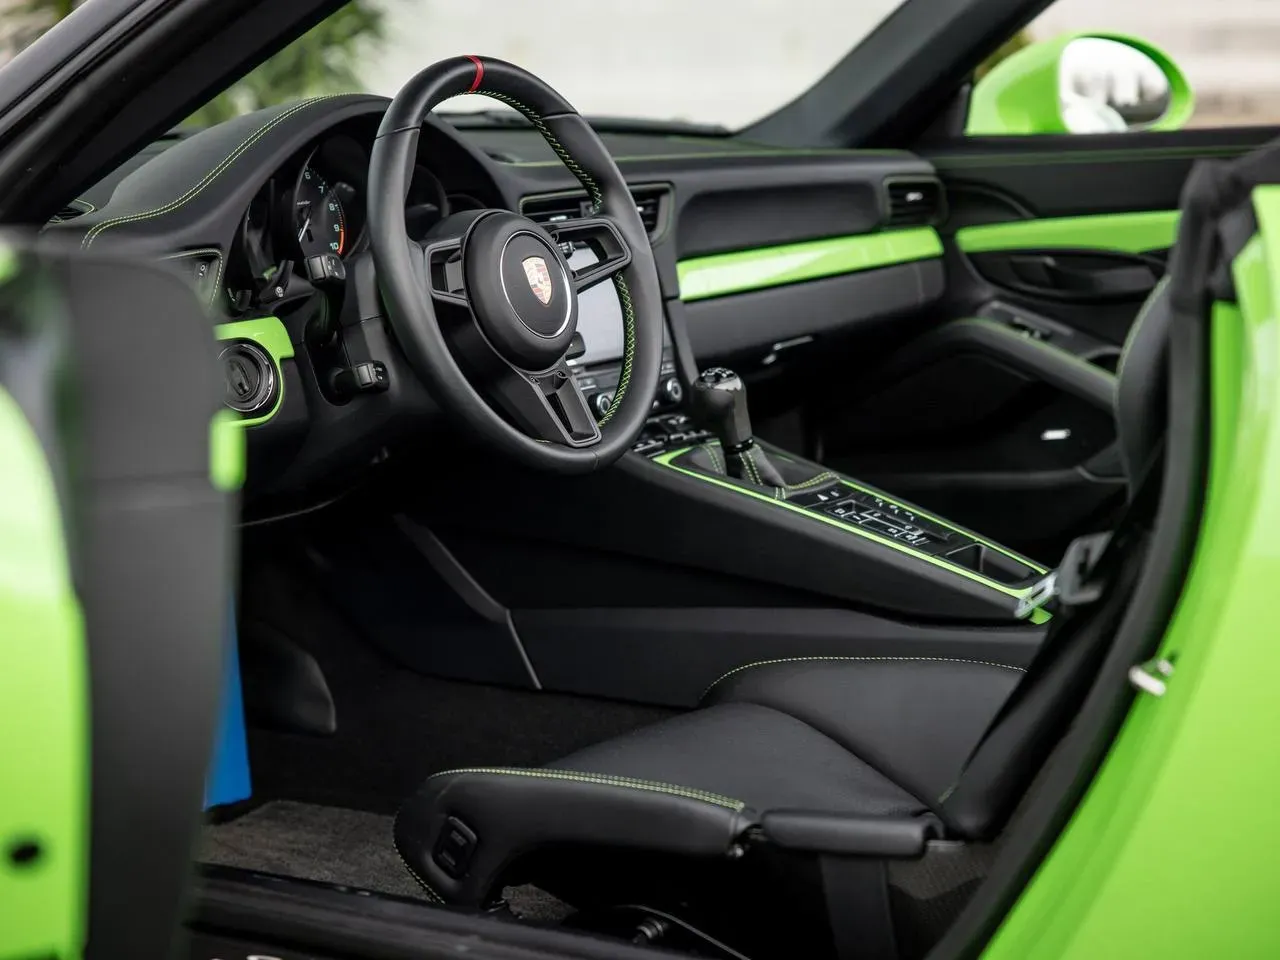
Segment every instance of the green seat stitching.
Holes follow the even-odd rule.
[[[941,662],[964,663],[998,668],[1025,674],[1025,668],[994,662],[962,658],[910,656],[844,656],[832,655],[783,658],[754,662],[735,667],[712,682],[701,695],[700,700],[705,698],[714,687],[735,674],[757,667],[788,663],[834,661],[879,662],[883,661],[896,662]]]
[[[447,901],[428,884],[408,862],[400,852],[398,847],[396,847],[396,852],[404,867],[427,895],[430,901],[439,905],[446,905]]]
[[[519,768],[459,768],[432,774],[429,780],[439,777],[469,774],[511,776],[580,782],[637,789],[707,802],[739,812],[746,806],[742,801],[690,787],[618,776],[571,771]]]

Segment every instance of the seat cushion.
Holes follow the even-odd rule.
[[[912,815],[925,809],[921,802],[880,774],[846,748],[807,723],[764,704],[731,702],[682,715],[585,749],[550,765],[556,769],[606,774],[679,784],[739,799],[757,813],[780,807],[880,815]]]
[[[660,894],[673,903],[707,898],[708,883],[741,891],[759,882],[743,879],[764,870],[776,883],[785,866],[767,850],[744,851],[763,812],[786,809],[855,816],[907,818],[928,815],[1021,675],[1018,669],[969,661],[916,658],[807,658],[741,667],[709,691],[704,708],[582,750],[544,768],[453,770],[433,775],[402,808],[395,827],[396,845],[415,876],[442,902],[483,905],[516,873],[577,905],[592,901],[619,903]],[[731,900],[717,894],[725,909],[737,909]]]
[[[884,778],[930,804],[936,803],[954,782],[986,728],[1024,674],[1021,667],[957,658],[861,657],[819,657],[772,661],[740,667],[714,683],[702,700],[716,710],[727,704],[756,704],[785,714],[821,733]],[[779,759],[781,774],[789,764],[785,757]]]

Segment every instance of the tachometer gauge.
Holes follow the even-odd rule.
[[[298,245],[305,258],[331,252],[342,256],[348,249],[347,223],[340,196],[342,184],[331,184],[319,170],[309,164],[301,172],[294,194],[293,224]]]

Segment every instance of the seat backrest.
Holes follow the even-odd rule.
[[[48,870],[28,874],[62,878],[37,893],[42,909],[28,913],[24,956],[84,955],[89,957],[168,956],[179,925],[217,713],[231,566],[232,499],[213,483],[211,432],[222,405],[211,321],[183,282],[157,267],[35,245],[25,238],[7,238],[0,250],[0,419],[9,421],[0,463],[26,462],[26,510],[42,513],[43,546],[0,524],[0,604],[22,593],[17,574],[42,560],[44,580],[25,583],[25,607],[43,616],[5,622],[0,630],[0,674],[31,674],[45,697],[24,716],[11,715],[14,704],[0,701],[0,731],[16,724],[33,746],[59,738],[60,754],[44,758],[58,775],[57,801],[42,811],[26,803],[23,822],[6,822],[11,805],[0,803],[0,847],[13,842]],[[10,783],[14,767],[27,752],[0,750],[0,783]],[[0,867],[0,899],[12,906],[3,884],[26,881]],[[3,911],[0,957],[7,956],[9,910]],[[57,586],[51,606],[37,591]],[[50,547],[47,537],[61,535],[66,543]]]
[[[1161,280],[1142,306],[1127,337],[1117,370],[1117,380],[1114,412],[1119,450],[1125,474],[1132,484],[1150,462],[1167,425],[1168,355],[1168,340],[1171,312],[1169,301],[1169,277]]]

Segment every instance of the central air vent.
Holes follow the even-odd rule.
[[[886,216],[885,225],[889,227],[900,227],[938,225],[945,217],[945,202],[942,184],[939,180],[931,178],[902,178],[886,180],[884,185],[886,197]]]
[[[539,223],[549,223],[591,215],[590,204],[584,192],[554,196],[535,197],[524,200],[521,205],[521,214]],[[640,217],[651,240],[662,233],[667,219],[671,194],[669,188],[656,186],[652,187],[636,187],[632,191]]]
[[[94,206],[86,201],[76,200],[61,209],[50,219],[50,223],[63,223],[81,216],[94,210]]]

